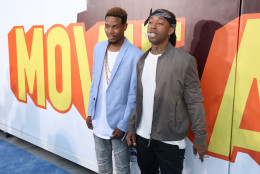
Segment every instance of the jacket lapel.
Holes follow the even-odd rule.
[[[113,67],[111,75],[109,81],[107,88],[109,88],[110,84],[111,84],[116,73],[123,58],[126,53],[127,50],[129,45],[129,42],[127,38],[125,38],[125,40],[120,50],[116,60]]]
[[[97,60],[96,71],[95,69],[97,77],[98,81],[97,84],[101,83],[100,82],[102,71],[103,69],[105,56],[108,44],[108,40],[105,45],[104,43],[104,45],[99,52],[100,53],[98,57],[96,58],[100,58],[98,62]]]

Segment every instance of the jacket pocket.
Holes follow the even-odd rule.
[[[168,126],[170,133],[172,133],[176,131],[177,127],[177,122],[176,113],[177,101],[175,104],[175,107],[174,107],[172,112],[169,113]]]

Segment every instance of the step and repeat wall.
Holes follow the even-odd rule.
[[[144,51],[148,50],[151,46],[146,36],[147,26],[142,26],[148,16],[151,8],[154,10],[164,8],[174,13],[177,18],[177,26],[176,30],[177,40],[176,46],[195,56],[198,62],[198,69],[201,80],[206,116],[208,137],[207,142],[209,151],[203,163],[192,152],[193,133],[188,134],[183,174],[217,174],[260,173],[260,105],[258,81],[260,77],[260,0],[182,0],[127,0],[123,1],[113,0],[79,0],[75,1],[63,0],[11,0],[0,2],[0,61],[0,129],[23,139],[92,170],[97,171],[97,165],[92,131],[88,129],[85,122],[87,115],[89,93],[91,82],[93,58],[93,50],[96,43],[107,39],[104,30],[104,18],[108,9],[115,6],[123,7],[128,12],[128,27],[125,33],[130,42]],[[134,169],[136,164],[132,163]]]

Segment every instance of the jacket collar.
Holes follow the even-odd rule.
[[[166,55],[171,51],[169,50],[173,50],[171,49],[175,50],[175,47],[169,42],[161,56],[159,56],[159,59],[163,58],[164,56],[165,58],[165,54]],[[151,47],[149,50],[144,53],[141,57],[139,61],[141,69],[143,69],[144,63],[144,61],[149,53],[151,49]]]

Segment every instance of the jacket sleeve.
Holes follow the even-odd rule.
[[[128,122],[130,115],[132,112],[134,108],[136,101],[136,97],[137,79],[136,67],[137,66],[133,66],[133,68],[131,76],[130,85],[128,95],[127,104],[123,118],[118,124],[117,127],[121,130],[125,132],[128,132]],[[138,55],[138,59],[136,59],[135,64],[136,65],[136,63],[139,59],[143,53],[143,52],[140,51]]]
[[[194,144],[201,146],[202,145],[206,145],[206,141],[207,135],[206,128],[205,113],[203,105],[203,100],[199,77],[198,75],[197,66],[197,62],[195,58],[191,57],[186,68],[184,80],[184,99],[187,106],[191,121],[192,121],[192,131],[195,135],[195,139]]]
[[[92,74],[92,81],[90,91],[89,97],[88,110],[88,115],[86,116],[93,116],[94,112],[94,107],[96,98],[95,100],[94,98],[94,94],[95,88],[94,90],[95,86],[94,84],[95,80],[95,67],[96,51],[96,45],[94,49],[93,59]]]
[[[137,105],[136,107],[137,104],[135,104],[135,107],[131,114],[129,119],[128,122],[128,132],[132,131],[133,132],[137,131],[135,129],[135,123],[136,125],[135,121],[136,117],[135,119],[136,115],[136,109]]]

